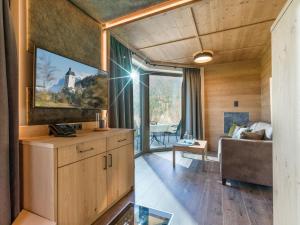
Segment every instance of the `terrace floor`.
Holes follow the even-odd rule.
[[[161,151],[166,150],[170,150],[177,141],[178,139],[179,141],[179,137],[178,136],[176,140],[176,136],[172,135],[169,135],[171,136],[161,134],[156,136],[157,139],[153,139],[152,134],[150,138],[149,136],[150,150],[156,151],[154,150],[159,150]],[[139,137],[135,137],[135,149],[136,148],[136,146],[140,146],[139,143]],[[139,151],[140,150],[136,149],[135,150],[135,154],[139,153]]]

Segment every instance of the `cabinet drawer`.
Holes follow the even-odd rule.
[[[101,153],[106,152],[106,139],[105,138],[95,141],[91,141],[65,147],[59,148],[58,151],[58,167],[61,167],[68,164],[93,156]]]
[[[133,131],[129,131],[131,132],[126,132],[117,134],[113,136],[108,137],[108,141],[107,146],[108,150],[114,149],[128,144],[133,143]]]

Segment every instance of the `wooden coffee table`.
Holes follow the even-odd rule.
[[[207,141],[203,140],[196,140],[194,145],[186,146],[178,144],[174,144],[173,147],[173,168],[175,168],[176,161],[175,163],[176,157],[176,151],[188,152],[190,153],[197,154],[201,154],[202,156],[202,162],[203,160],[202,166],[203,172],[205,168],[205,161],[207,157]]]

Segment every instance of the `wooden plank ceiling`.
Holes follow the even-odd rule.
[[[205,49],[214,51],[214,60],[210,63],[220,63],[244,60],[250,60],[260,58],[264,48],[270,40],[270,27],[276,17],[283,6],[286,0],[203,0],[192,4],[185,6],[157,15],[140,20],[118,27],[112,28],[112,33],[124,42],[131,46],[139,53],[153,62],[160,63],[193,64],[192,56],[197,51],[201,50],[201,46]]]

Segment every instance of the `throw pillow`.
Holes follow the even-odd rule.
[[[265,131],[266,130],[260,130],[258,131],[252,132],[248,132],[246,131],[242,132],[240,136],[242,140],[243,139],[256,140],[262,140],[264,139]]]
[[[237,125],[236,123],[233,123],[228,132],[228,136],[232,137],[234,132]]]
[[[271,124],[263,122],[257,122],[250,126],[251,131],[258,131],[264,129],[265,131],[265,138],[269,140],[273,139],[272,138],[273,132],[272,133],[272,128]]]
[[[249,128],[245,127],[241,127],[237,126],[232,137],[234,139],[240,139],[241,137],[240,136],[242,132],[248,131]]]

